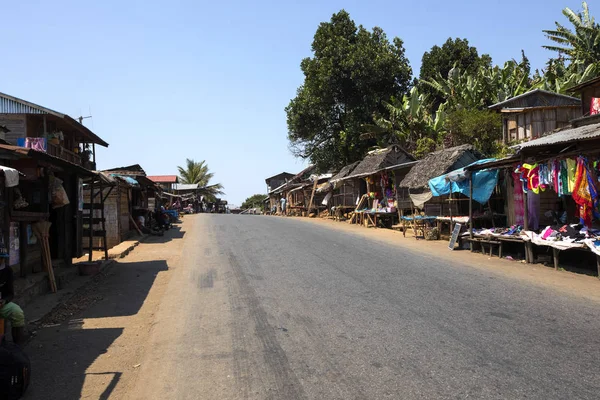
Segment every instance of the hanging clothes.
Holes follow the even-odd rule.
[[[568,190],[568,173],[567,164],[566,160],[561,160],[560,163],[560,195],[566,195],[570,194]]]
[[[552,172],[551,172],[553,188],[556,194],[559,196],[561,195],[560,188],[560,162],[556,160],[553,160],[552,163]]]
[[[512,173],[513,181],[513,198],[514,206],[515,224],[523,227],[524,221],[524,206],[523,187],[521,179],[520,174],[514,172]]]
[[[539,230],[539,219],[540,201],[540,197],[539,192],[537,193],[529,192],[527,196],[528,208],[528,217],[529,227],[528,225],[529,230]]]
[[[600,216],[598,212],[598,192],[593,178],[587,164],[587,159],[583,157],[578,157],[576,164],[575,183],[574,185],[573,198],[579,207],[579,213],[580,223],[591,228],[593,216],[597,218]]]
[[[527,185],[527,189],[533,191],[533,193],[539,193],[540,183],[540,177],[539,173],[540,169],[538,164],[529,164],[523,163],[522,168],[526,171]]]
[[[577,161],[576,161],[572,159],[567,159],[567,166],[568,172],[567,170],[568,178],[568,190],[569,194],[573,193],[573,192],[575,185],[575,177],[577,166]]]
[[[538,165],[539,171],[539,188],[541,191],[545,191],[549,186],[550,188],[550,174],[547,163],[543,163]]]

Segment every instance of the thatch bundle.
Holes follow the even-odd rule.
[[[431,153],[414,165],[399,185],[399,187],[408,188],[412,190],[424,189],[428,189],[428,181],[433,178],[437,177],[456,169],[461,168],[484,157],[471,145],[463,145],[441,150]]]

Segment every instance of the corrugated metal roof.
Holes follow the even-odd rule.
[[[568,89],[567,90],[568,92],[572,92],[579,91],[584,88],[593,85],[600,83],[600,75],[599,77],[593,78],[589,80],[583,82]]]
[[[0,113],[13,114],[50,114],[62,118],[66,117],[61,113],[24,100],[2,93],[0,93]]]
[[[81,133],[84,137],[92,142],[108,148],[108,143],[106,142],[82,124],[76,121],[71,117],[67,115],[33,103],[0,92],[0,114],[30,114],[51,115],[63,119],[72,127]]]
[[[199,185],[197,184],[174,184],[172,188],[174,190],[194,190],[199,188]]]
[[[512,98],[487,107],[490,109],[521,108],[551,107],[570,106],[575,106],[580,105],[581,101],[577,98],[548,91],[540,89],[536,89]]]
[[[175,175],[159,175],[157,176],[147,176],[147,178],[148,178],[154,182],[159,183],[177,183],[179,178]]]
[[[514,146],[516,148],[520,151],[527,148],[552,145],[570,142],[586,140],[592,139],[600,137],[600,123],[595,124],[586,125],[575,128],[567,129],[542,137]]]

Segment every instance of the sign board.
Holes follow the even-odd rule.
[[[456,223],[454,227],[454,229],[451,236],[449,244],[449,249],[453,251],[457,240],[462,226],[460,223]]]

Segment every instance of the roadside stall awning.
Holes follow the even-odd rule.
[[[473,200],[485,205],[491,196],[498,181],[498,170],[484,170],[472,172],[467,169],[474,165],[495,161],[495,159],[483,159],[475,162],[466,167],[448,173],[429,180],[428,184],[433,196],[438,196],[447,195],[451,193],[460,193],[468,197],[470,193],[469,184],[469,177],[472,176],[473,186]]]

